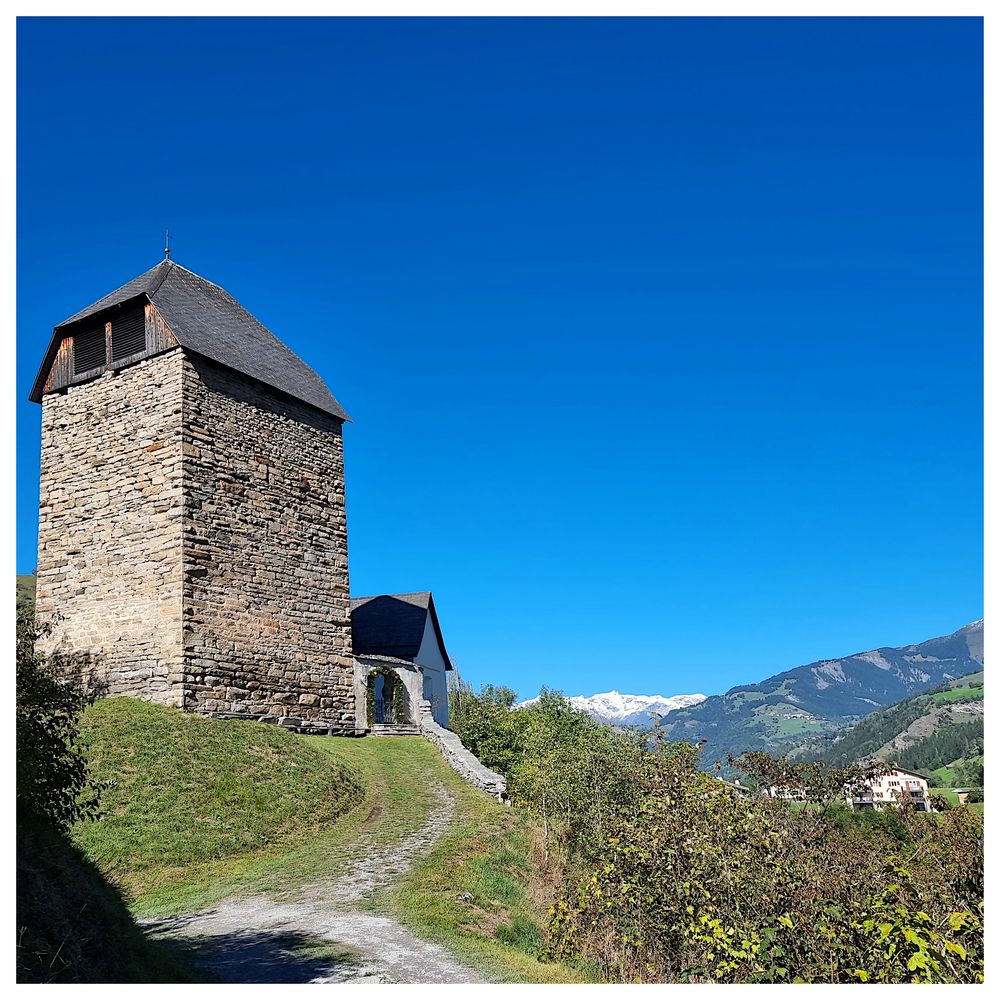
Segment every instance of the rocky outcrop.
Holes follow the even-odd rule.
[[[463,744],[455,733],[441,726],[433,719],[430,703],[425,700],[420,700],[418,712],[418,723],[422,734],[440,749],[448,764],[461,776],[472,784],[486,791],[502,802],[508,802],[506,778],[484,766]]]

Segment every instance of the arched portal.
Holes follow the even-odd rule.
[[[390,724],[393,720],[391,710],[393,698],[393,690],[399,683],[391,673],[377,674],[374,678],[373,690],[374,700],[373,724]]]
[[[387,726],[406,725],[410,720],[410,715],[406,687],[395,669],[388,665],[382,665],[370,671],[366,679],[366,694],[368,726]]]

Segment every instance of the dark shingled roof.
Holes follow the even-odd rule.
[[[431,592],[414,593],[356,598],[350,599],[353,652],[358,655],[384,655],[412,661],[419,651],[424,634],[427,616],[430,616],[447,669],[453,669],[445,647]]]
[[[47,373],[66,327],[128,301],[142,299],[152,302],[181,346],[253,378],[343,420],[350,419],[318,375],[223,289],[172,261],[162,262],[56,326],[50,346],[31,395],[33,401],[40,401]]]

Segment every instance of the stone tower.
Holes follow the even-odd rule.
[[[30,397],[43,405],[37,615],[52,627],[44,650],[77,654],[110,695],[129,695],[205,713],[260,718],[293,727],[353,732],[355,728],[342,429],[347,415],[318,375],[218,286],[169,261],[164,261],[57,326]]]

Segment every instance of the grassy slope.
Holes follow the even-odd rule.
[[[16,608],[21,610],[22,606],[33,605],[35,600],[36,586],[36,580],[35,575],[17,575],[16,580]]]
[[[957,787],[973,787],[973,783],[956,782],[954,771],[965,765],[982,766],[984,759],[982,755],[975,755],[955,760],[948,765],[937,768],[929,773],[935,786],[952,788]]]
[[[274,897],[345,868],[359,851],[398,841],[423,824],[434,802],[430,781],[440,781],[456,799],[455,822],[450,831],[400,885],[370,901],[373,907],[395,914],[417,934],[438,941],[496,981],[578,981],[582,976],[573,969],[536,960],[546,914],[550,874],[538,849],[538,830],[529,816],[502,806],[455,775],[435,748],[420,737],[355,739],[299,736],[259,724],[210,720],[126,699],[109,699],[89,709],[84,729],[99,776],[116,781],[104,796],[107,818],[76,828],[75,840],[114,882],[126,890],[138,915],[163,915],[196,909],[237,893],[265,893]]]
[[[202,886],[226,877],[237,882],[254,870],[262,857],[277,845],[289,845],[328,825],[362,798],[361,778],[353,769],[277,727],[209,719],[134,700],[117,698],[98,702],[86,711],[80,738],[98,781],[108,784],[101,796],[104,819],[76,826],[73,839],[102,870],[134,898],[141,912],[184,908]]]
[[[480,970],[493,982],[584,982],[589,975],[560,963],[539,962],[548,907],[554,895],[555,864],[546,859],[540,828],[530,813],[503,806],[456,775],[432,746],[414,737],[409,762],[419,771],[414,780],[425,780],[428,775],[441,782],[456,799],[454,824],[423,862],[415,866],[399,886],[373,899],[373,907],[394,913],[419,936],[442,944],[464,961]]]
[[[952,787],[932,787],[930,790],[931,794],[941,795],[950,803],[953,808],[964,808],[982,817],[984,814],[984,803],[980,802],[976,803],[967,803],[963,806],[960,802],[958,795]]]
[[[983,686],[973,687],[966,685],[961,686],[949,688],[948,690],[939,692],[931,696],[931,700],[936,704],[947,704],[966,701],[981,700],[983,697]]]
[[[800,756],[819,759],[839,765],[877,754],[897,736],[922,719],[929,719],[944,706],[963,701],[983,700],[983,671],[949,680],[936,689],[906,698],[894,705],[875,711],[843,733],[835,742],[818,752],[813,748],[804,749]],[[928,734],[934,731],[938,724],[936,720],[929,724]],[[882,756],[897,757],[901,752],[893,752]]]

